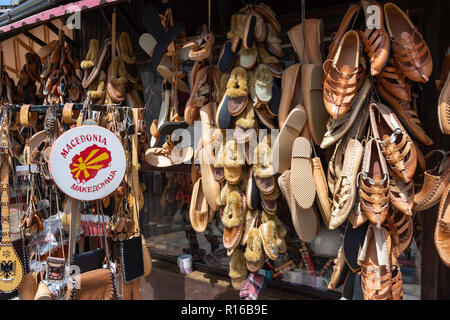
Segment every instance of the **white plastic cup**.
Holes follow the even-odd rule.
[[[189,274],[193,271],[192,266],[192,255],[185,254],[180,256],[179,256],[177,260],[178,265],[182,274]]]

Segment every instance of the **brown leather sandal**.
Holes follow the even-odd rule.
[[[194,45],[190,48],[189,57],[192,60],[202,60],[207,59],[210,57],[215,41],[214,35],[211,31],[207,29],[206,25],[203,25],[202,33],[198,39],[194,42]]]
[[[398,67],[394,59],[390,57],[383,71],[379,74],[377,78],[380,82],[383,88],[391,94],[399,99],[407,101],[412,101],[411,92],[411,84],[407,80],[405,76],[400,72]]]
[[[413,235],[413,223],[411,217],[403,214],[399,211],[395,211],[388,216],[385,223],[385,227],[389,230],[394,244],[393,249],[393,253],[395,257],[399,257],[409,246],[411,242]]]

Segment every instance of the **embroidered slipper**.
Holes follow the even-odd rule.
[[[305,125],[307,118],[306,113],[304,109],[301,105],[297,105],[289,114],[286,120],[281,128],[280,132],[275,141],[272,156],[273,154],[272,161],[274,170],[280,174],[287,170],[291,168],[292,149],[295,139],[299,137],[304,125]]]
[[[223,237],[223,243],[224,247],[228,250],[234,249],[239,245],[243,235],[244,229],[245,218],[246,208],[246,202],[245,195],[236,191],[231,191],[228,195],[226,201],[226,205],[223,210],[221,218],[222,222],[224,226]]]
[[[277,200],[279,196],[279,190],[277,185],[275,183],[275,188],[273,192],[269,195],[261,194],[261,203],[263,210],[269,214],[274,215],[277,213]]]
[[[130,40],[128,33],[122,32],[119,38],[119,40],[116,44],[119,57],[123,60],[126,68],[128,81],[132,83],[138,83],[138,79],[139,77],[137,68],[136,63],[136,58],[133,47]]]
[[[203,190],[202,181],[201,177],[195,184],[193,188],[191,201],[189,213],[190,222],[194,230],[199,233],[203,233],[206,229],[208,224],[209,216],[209,209]]]
[[[268,140],[268,136],[265,136],[261,142],[257,146],[254,151],[254,159],[253,169],[255,181],[256,184],[261,193],[268,195],[274,192],[276,187],[275,180],[274,176],[275,172],[272,165],[272,151],[269,144]]]
[[[172,61],[171,57],[167,56],[163,56],[165,57],[162,57],[161,61],[157,68],[157,71],[163,78],[172,83],[174,77]],[[176,77],[177,81],[177,89],[183,92],[188,93],[190,92],[189,86],[181,79],[182,78]]]
[[[265,258],[264,260],[264,255],[262,241],[260,232],[257,228],[253,227],[249,232],[248,239],[245,252],[246,263],[247,269],[251,272],[257,272],[261,269],[264,264]]]
[[[286,68],[282,76],[282,81],[281,88],[282,93],[279,106],[278,119],[279,128],[282,128],[286,119],[293,108],[300,104],[303,105],[303,95],[301,81],[302,76],[301,73],[301,65],[297,63]]]
[[[311,144],[305,137],[299,137],[294,142],[292,153],[290,183],[293,195],[298,206],[303,209],[307,209],[312,206],[316,195],[316,190],[311,164]]]
[[[236,249],[231,256],[230,263],[229,275],[231,279],[232,287],[236,290],[241,290],[246,282],[248,273],[246,265],[246,261],[244,255],[240,249]]]
[[[241,67],[237,67],[232,71],[229,79],[227,85],[227,90],[226,94],[229,98],[228,99],[228,111],[231,116],[237,116],[243,112],[247,105],[248,99],[247,75],[247,71]]]
[[[256,95],[259,101],[266,103],[272,100],[272,96],[273,78],[272,74],[267,66],[263,64],[259,64],[256,70],[255,79],[255,87],[254,85]],[[279,112],[273,112],[276,114]],[[276,101],[276,96],[275,99]]]
[[[238,145],[235,140],[230,140],[225,143],[224,149],[224,160],[225,164],[224,173],[226,181],[230,184],[235,185],[239,183],[241,179],[243,170],[243,166],[245,163],[244,155],[241,151],[241,145]]]
[[[272,260],[276,260],[278,257],[278,252],[279,248],[282,244],[282,240],[279,237],[277,231],[277,227],[274,221],[270,220],[264,223],[259,226],[259,230],[263,245],[264,251],[268,257]]]
[[[235,57],[235,53],[232,50],[232,45],[231,41],[226,41],[222,47],[220,52],[219,55],[218,63],[218,67],[221,73],[226,73],[230,71],[233,65]]]
[[[252,209],[257,209],[258,205],[259,204],[261,199],[260,195],[259,190],[256,184],[253,173],[253,169],[252,166],[249,170],[247,186],[246,185],[246,190],[247,204],[248,208]]]
[[[320,145],[326,132],[326,124],[329,117],[328,112],[327,112],[323,103],[323,90],[321,82],[323,73],[322,68],[312,64],[303,65],[301,69],[302,82],[302,89],[304,96],[304,105],[308,119],[308,127],[315,145]]]
[[[212,166],[212,160],[208,157],[208,153],[205,149],[201,149],[199,156],[201,161],[200,163],[201,173],[203,180],[202,184],[204,188],[203,191],[208,204],[210,208],[215,212],[218,208],[216,201],[220,194],[220,187],[219,183],[215,179],[214,172]]]
[[[127,77],[127,73],[124,61],[120,57],[116,56],[112,60],[111,64],[108,70],[108,82],[107,86],[108,90],[110,96],[115,102],[120,103],[125,99],[126,93],[126,86],[128,81]]]
[[[249,233],[251,229],[256,228],[256,224],[259,214],[260,213],[256,210],[247,210],[245,221],[244,233],[241,241],[241,245],[244,246],[247,244]]]
[[[305,210],[300,208],[297,204],[293,196],[290,182],[291,178],[291,170],[286,170],[278,179],[278,184],[285,199],[288,205],[291,215],[292,222],[295,231],[297,235],[302,241],[309,242],[313,240],[317,233],[319,224],[318,217],[313,207]]]
[[[265,104],[260,103],[258,106],[256,106],[254,110],[258,118],[261,122],[263,126],[269,129],[274,130],[276,129],[276,116],[272,115],[269,111],[269,107]]]

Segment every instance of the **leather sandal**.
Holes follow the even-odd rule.
[[[392,248],[394,256],[398,258],[410,245],[413,235],[413,224],[411,216],[404,215],[399,211],[393,211],[387,218],[384,225],[386,229],[390,232],[393,244],[393,248]]]
[[[428,83],[433,67],[433,63],[430,51],[421,34],[418,30],[412,23],[408,16],[397,6],[393,3],[386,3],[384,6],[384,15],[388,32],[392,42],[392,48],[393,56],[401,72],[409,79],[416,82]]]
[[[401,100],[408,101],[412,101],[411,90],[411,85],[406,78],[403,73],[401,73],[397,64],[391,56],[388,60],[387,64],[381,73],[377,77],[378,81],[380,82],[382,87],[392,95]]]
[[[384,105],[379,103],[372,103],[369,108],[370,112],[370,117],[371,127],[373,131],[374,137],[380,143],[382,151],[392,171],[406,183],[410,182],[417,168],[417,157],[415,147],[410,137],[406,132],[394,112]]]
[[[404,214],[412,217],[412,211],[414,204],[414,183],[411,181],[410,183],[406,184],[398,177],[390,172],[390,183],[389,190],[390,202],[392,206]]]
[[[437,251],[443,263],[448,267],[450,267],[450,249],[448,245],[449,240],[450,236],[450,184],[448,184],[445,189],[441,198],[439,208],[435,231],[434,236],[434,240]]]
[[[361,170],[358,176],[359,199],[362,211],[367,217],[371,223],[376,225],[378,229],[380,229],[388,214],[389,208],[389,174],[386,162],[381,152],[380,147],[376,140],[372,138],[366,143],[364,154],[364,159]]]
[[[202,60],[207,59],[210,57],[215,41],[214,35],[211,31],[207,29],[206,25],[203,25],[202,33],[198,39],[194,43],[189,52],[189,58],[192,60]]]

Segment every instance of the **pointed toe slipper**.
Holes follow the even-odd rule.
[[[248,239],[244,256],[245,256],[246,260],[246,266],[250,272],[258,272],[264,264],[264,251],[261,236],[259,230],[256,228],[252,228],[249,232]]]
[[[253,171],[256,185],[262,194],[269,195],[273,193],[276,187],[275,179],[274,176],[275,172],[272,165],[272,151],[269,144],[267,136],[258,144],[254,151],[254,158]]]
[[[240,66],[247,70],[250,70],[254,68],[257,62],[258,53],[257,50],[256,45],[253,45],[253,46],[247,49],[243,47],[241,49],[238,54],[239,54],[239,60]]]
[[[235,249],[231,255],[229,273],[231,279],[232,287],[236,290],[241,290],[243,287],[247,279],[248,271],[246,265],[246,260],[241,250]]]
[[[228,99],[228,111],[231,116],[237,116],[243,112],[247,105],[248,98],[247,77],[247,71],[241,67],[236,67],[231,73],[230,78],[228,81],[226,94],[229,98]]]
[[[292,151],[291,170],[291,175],[290,180],[293,196],[298,206],[303,209],[310,209],[315,199],[316,191],[311,163],[311,143],[306,138],[300,137],[295,140]]]
[[[272,98],[273,76],[266,64],[261,64],[256,68],[255,81],[255,92],[257,97],[260,101],[265,103],[270,102]]]
[[[243,154],[241,151],[241,146],[237,144],[235,140],[230,140],[226,142],[224,149],[224,163],[225,161],[224,173],[226,181],[230,184],[235,185],[239,183],[241,179],[243,170],[243,166],[245,163],[245,159]]]
[[[259,230],[263,245],[264,251],[268,257],[272,260],[276,260],[278,257],[278,248],[282,245],[282,240],[278,237],[276,225],[274,221],[269,221],[264,223],[259,226]]]
[[[195,184],[193,188],[191,201],[189,213],[190,222],[193,228],[196,232],[201,233],[205,231],[208,224],[209,216],[209,208],[206,199],[204,195],[202,183],[202,178],[200,178]]]
[[[226,249],[229,250],[235,249],[240,243],[244,232],[244,227],[246,208],[246,203],[245,195],[241,194],[237,191],[231,191],[228,195],[226,201],[226,205],[223,212],[221,219],[224,226],[223,239],[223,244]]]

